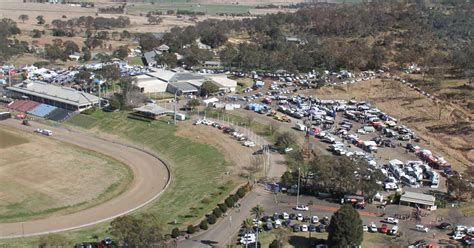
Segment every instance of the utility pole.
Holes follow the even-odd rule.
[[[299,205],[299,201],[300,187],[300,167],[298,167],[298,183],[297,187],[298,185],[297,190],[297,206]]]
[[[176,126],[176,111],[177,97],[177,90],[174,95],[174,123]]]

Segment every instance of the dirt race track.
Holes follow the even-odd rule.
[[[21,129],[28,132],[32,132],[36,128],[46,128],[53,131],[51,138],[96,151],[112,157],[128,165],[132,170],[134,177],[129,187],[125,192],[109,201],[97,206],[78,212],[66,215],[52,216],[42,219],[28,221],[15,223],[8,223],[0,224],[0,239],[32,236],[75,229],[107,221],[138,209],[158,198],[167,186],[170,179],[169,171],[166,165],[159,159],[145,152],[127,145],[116,142],[112,140],[106,140],[94,137],[82,132],[44,126],[38,123],[32,123],[32,127],[21,126],[18,120],[9,119],[5,121],[1,121],[0,125],[7,125]]]

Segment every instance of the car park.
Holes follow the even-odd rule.
[[[285,212],[282,213],[282,218],[285,220],[289,219],[289,214]]]
[[[319,220],[318,216],[312,216],[311,218],[311,222],[315,224],[319,222]]]
[[[293,227],[293,231],[295,232],[299,232],[301,227],[300,226],[299,224],[294,224]]]
[[[451,239],[456,240],[462,240],[465,236],[466,235],[461,232],[457,231],[455,232],[451,235]]]

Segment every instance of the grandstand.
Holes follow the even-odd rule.
[[[41,104],[39,103],[34,101],[26,100],[22,100],[18,101],[15,101],[9,104],[8,107],[9,108],[13,110],[15,110],[19,112],[26,112],[31,110]]]
[[[56,108],[56,109],[49,113],[46,117],[48,119],[55,121],[61,122],[71,117],[72,117],[75,112],[73,111],[68,110],[60,108]]]
[[[46,116],[56,109],[56,107],[46,104],[41,104],[29,111],[27,112],[30,114],[41,117],[45,117]]]

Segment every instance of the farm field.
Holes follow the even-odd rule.
[[[123,192],[133,176],[125,165],[113,159],[91,151],[83,149],[44,137],[36,134],[20,132],[7,127],[3,127],[0,131],[0,187],[0,222],[12,222],[39,218],[50,215],[71,213],[91,207],[106,201]]]
[[[182,226],[194,222],[209,211],[218,203],[225,198],[238,182],[225,173],[231,165],[231,161],[216,148],[212,146],[190,138],[181,136],[179,131],[182,127],[169,124],[165,121],[157,121],[150,123],[127,118],[128,112],[106,113],[98,111],[89,116],[78,115],[67,121],[66,124],[83,128],[96,132],[101,132],[119,138],[131,141],[139,146],[143,146],[152,150],[170,164],[172,172],[172,179],[169,188],[164,192],[159,201],[149,205],[144,211],[154,214],[158,222],[163,223],[164,230],[168,231],[177,226]],[[175,219],[178,224],[171,224]]]

